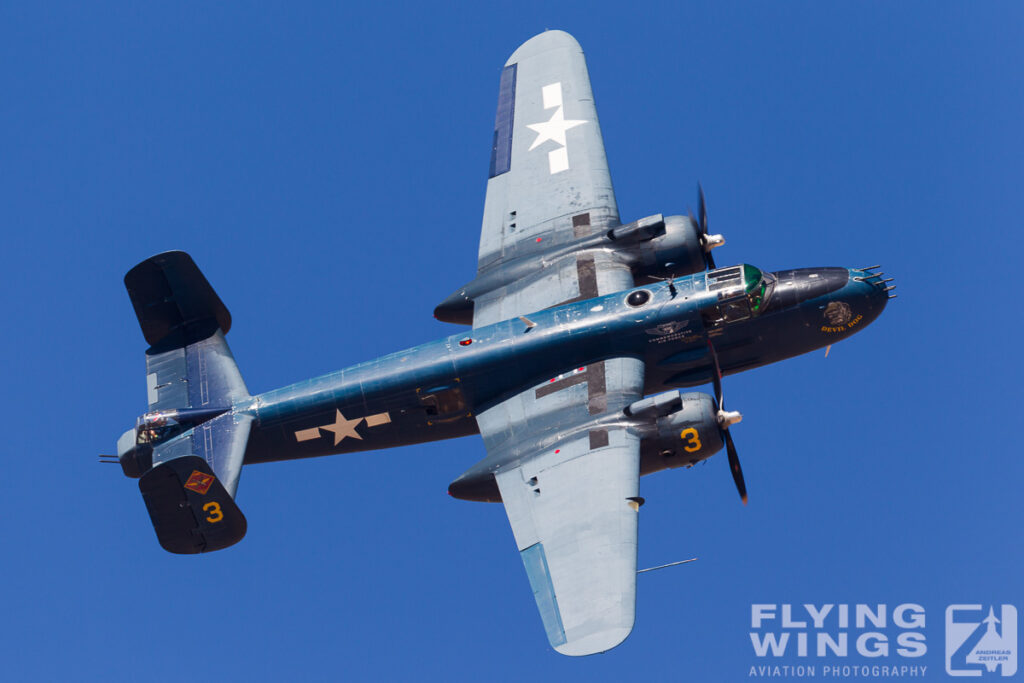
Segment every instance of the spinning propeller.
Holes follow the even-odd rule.
[[[705,255],[705,262],[708,270],[714,270],[716,267],[712,254],[712,250],[717,247],[722,246],[725,242],[725,238],[719,234],[708,235],[708,224],[705,199],[702,186],[698,183],[699,202],[698,213],[698,217],[695,221],[697,225],[700,242]]]
[[[724,406],[724,395],[722,390],[720,365],[712,342],[708,339],[708,344],[714,364],[713,384],[718,406],[717,419],[724,436],[728,456],[728,460],[734,481],[742,501],[745,505],[748,501],[745,483],[734,443],[730,431],[730,426],[741,421],[743,416],[737,411],[725,411]]]

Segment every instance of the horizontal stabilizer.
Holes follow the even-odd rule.
[[[169,552],[180,554],[193,554],[218,550],[232,545],[243,538],[247,529],[246,519],[223,485],[203,458],[193,455],[173,459],[153,468],[140,479],[139,486],[161,546]]]
[[[163,349],[179,348],[210,337],[219,329],[226,334],[231,327],[231,316],[222,301],[189,255],[180,251],[170,251],[152,257],[140,263],[127,273],[124,280],[145,339],[152,346],[159,346]]]

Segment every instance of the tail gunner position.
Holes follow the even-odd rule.
[[[488,454],[449,485],[453,497],[504,504],[550,644],[564,655],[586,655],[613,648],[628,635],[634,622],[639,475],[694,464],[725,448],[733,478],[745,503],[746,489],[731,432],[742,416],[725,408],[721,377],[833,344],[866,327],[882,312],[893,288],[876,268],[804,268],[769,273],[747,264],[717,269],[710,252],[725,240],[709,233],[702,192],[697,217],[655,215],[624,224],[619,219],[583,54],[573,37],[553,30],[534,37],[514,52],[502,71],[476,277],[443,301],[435,311],[436,318],[473,327],[457,334],[327,375],[261,394],[250,395],[225,341],[231,315],[190,257],[182,252],[167,252],[141,262],[124,277],[146,341],[148,411],[119,439],[117,462],[138,481],[161,546],[174,553],[199,553],[228,547],[244,537],[247,521],[234,501],[242,465],[377,449],[480,433]],[[711,382],[715,395],[680,390]]]

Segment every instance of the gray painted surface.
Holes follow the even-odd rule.
[[[640,437],[625,428],[609,430],[610,445],[593,451],[586,431],[550,446],[519,467],[497,473],[497,480],[519,550],[543,543],[557,615],[564,630],[564,643],[550,624],[552,617],[545,613],[544,592],[533,587],[552,647],[564,655],[585,655],[605,651],[621,643],[633,628],[635,605],[638,515],[627,499],[638,495]]]
[[[644,362],[631,358],[612,358],[569,370],[477,414],[477,422],[491,461],[505,463],[495,476],[551,646],[565,654],[586,655],[612,648],[629,634],[634,620],[637,516],[626,499],[638,493],[640,438],[625,427],[592,429],[643,396]],[[635,286],[631,269],[610,251],[571,252],[551,260],[549,246],[604,232],[618,223],[618,214],[585,61],[578,43],[565,32],[551,31],[535,37],[516,50],[506,65],[517,65],[510,171],[489,179],[479,253],[478,271],[498,272],[509,262],[536,250],[538,262],[529,277],[518,277],[475,300],[472,324],[476,329],[569,302],[591,299]]]
[[[552,241],[567,241],[573,238],[572,215],[587,212],[591,213],[591,224],[598,230],[618,223],[618,214],[586,65],[581,48],[573,37],[561,31],[549,31],[530,39],[511,56],[506,65],[517,64],[514,119],[510,170],[488,180],[479,254],[479,269],[484,270],[513,255],[545,247]],[[550,153],[560,154],[560,141],[549,139],[530,149],[542,136],[529,126],[550,122],[557,115],[566,121],[586,121],[564,131],[568,170],[552,173]],[[562,108],[552,105],[551,95],[545,103],[542,88],[560,83]]]

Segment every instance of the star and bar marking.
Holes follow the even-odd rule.
[[[531,151],[547,141],[554,141],[560,147],[548,153],[549,171],[552,175],[570,169],[567,150],[566,131],[589,121],[565,119],[562,94],[562,85],[560,81],[542,87],[543,109],[556,109],[549,120],[534,124],[527,124],[527,128],[538,134],[527,151]]]
[[[346,418],[340,410],[336,410],[336,415],[333,423],[295,431],[295,437],[298,442],[302,442],[319,439],[323,430],[334,434],[334,445],[337,445],[346,438],[363,439],[356,428],[360,423],[365,421],[367,427],[374,427],[392,422],[388,412],[384,412],[362,417],[350,419]]]

